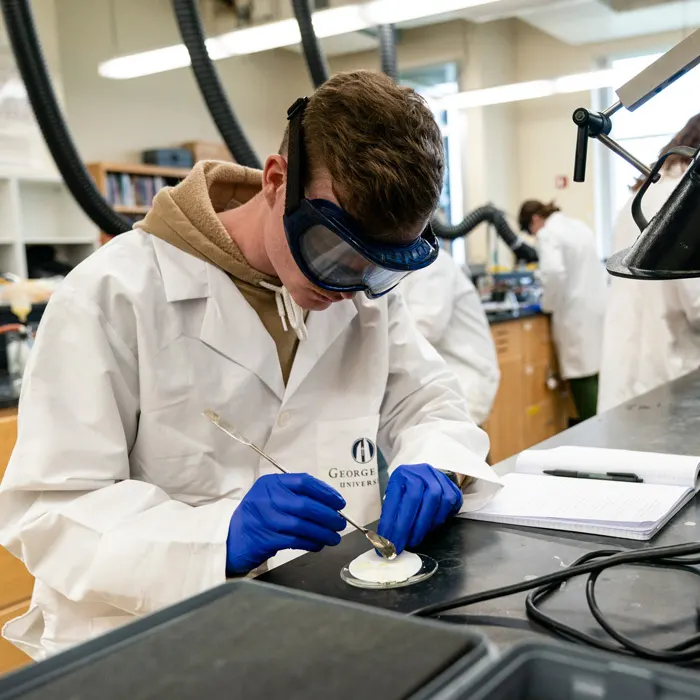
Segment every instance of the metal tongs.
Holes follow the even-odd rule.
[[[249,447],[273,465],[281,472],[286,474],[290,473],[275,460],[241,434],[228,422],[212,410],[204,410],[203,415],[222,431],[240,443]],[[339,514],[349,523],[357,529],[362,532],[376,550],[385,558],[389,560],[395,559],[397,555],[395,547],[390,541],[374,532],[358,524],[342,512]]]

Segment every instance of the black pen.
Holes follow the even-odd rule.
[[[633,483],[643,483],[643,479],[636,474],[623,472],[611,472],[601,473],[583,472],[568,470],[554,469],[556,470],[544,470],[544,474],[553,476],[575,478],[599,480],[612,481],[617,481]]]

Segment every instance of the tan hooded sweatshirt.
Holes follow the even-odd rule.
[[[217,214],[234,208],[250,200],[262,190],[262,172],[235,164],[213,161],[201,161],[195,165],[190,174],[177,186],[161,190],[154,199],[152,208],[143,220],[134,225],[173,245],[179,249],[214,265],[227,273],[246,300],[256,312],[276,345],[285,385],[289,376],[298,344],[298,338],[291,329],[285,331],[279,314],[275,292],[259,286],[261,282],[280,287],[282,282],[277,278],[261,273],[251,267],[220,221]]]

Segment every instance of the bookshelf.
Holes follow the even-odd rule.
[[[99,190],[116,211],[134,222],[143,218],[149,210],[153,197],[162,187],[175,185],[187,176],[189,169],[164,167],[145,164],[104,162],[97,162],[86,165]]]
[[[27,249],[35,245],[50,245],[56,248],[59,259],[74,265],[93,252],[98,242],[94,226],[79,208],[57,173],[11,169],[6,171],[0,171],[0,271],[12,273],[25,278],[27,274]]]
[[[94,225],[78,206],[57,172],[11,169],[0,171],[0,272],[8,272],[23,277],[27,277],[27,251],[31,246],[50,245],[55,249],[58,259],[73,265],[78,264],[97,248],[102,237]],[[186,176],[190,170],[146,165],[100,162],[88,165],[88,169],[100,190],[120,213],[135,221],[140,220],[149,210],[152,197],[160,186],[174,185]],[[116,182],[124,191],[115,191]]]

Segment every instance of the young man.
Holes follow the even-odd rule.
[[[445,471],[476,477],[464,497],[466,507],[479,507],[499,483],[483,460],[489,446],[486,436],[471,422],[454,377],[415,329],[394,287],[411,270],[431,263],[438,249],[427,224],[437,202],[444,173],[440,132],[421,98],[383,76],[362,72],[337,76],[290,111],[289,135],[280,154],[267,157],[263,173],[224,163],[201,162],[180,186],[160,192],[141,226],[96,252],[67,278],[47,308],[24,381],[17,445],[0,491],[0,542],[24,561],[37,580],[30,612],[6,626],[4,634],[36,659],[225,581],[338,542],[346,523],[339,510],[366,524],[381,516],[380,532],[401,549],[415,546],[431,530],[460,509],[462,497]],[[216,411],[293,473],[282,476],[248,449],[217,430],[201,414],[208,409]],[[392,473],[383,511],[377,481],[377,442],[390,460]]]

